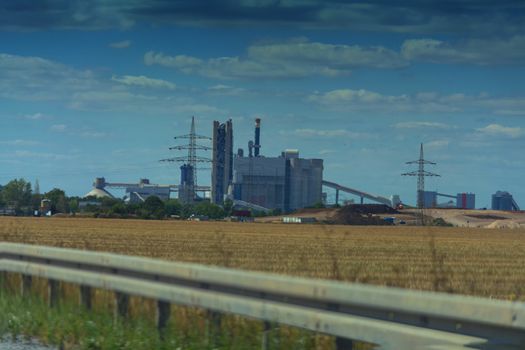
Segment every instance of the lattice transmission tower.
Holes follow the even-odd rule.
[[[424,170],[425,164],[432,165],[436,165],[436,163],[430,161],[424,160],[423,145],[421,142],[420,149],[420,155],[419,159],[414,161],[406,162],[406,164],[418,164],[418,170],[402,174],[402,176],[418,176],[417,183],[417,206],[419,209],[423,209],[425,205],[424,206],[425,177],[440,177],[440,175],[430,172]]]
[[[188,152],[186,156],[182,156],[159,160],[162,162],[179,162],[190,167],[190,171],[186,173],[191,176],[191,180],[188,185],[193,196],[194,196],[197,185],[197,163],[209,163],[213,161],[209,158],[197,155],[197,151],[200,150],[206,151],[211,150],[211,147],[203,145],[197,144],[197,140],[211,140],[211,138],[206,136],[196,134],[195,125],[195,118],[193,115],[192,117],[190,133],[185,135],[175,136],[174,139],[187,139],[188,143],[184,145],[179,145],[168,148],[171,150],[187,150]],[[181,176],[185,177],[182,173]]]

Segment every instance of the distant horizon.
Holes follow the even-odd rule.
[[[0,3],[0,129],[0,185],[17,178],[40,182],[41,193],[58,186],[70,196],[82,196],[91,190],[94,177],[104,177],[111,182],[134,182],[147,177],[154,183],[179,184],[180,164],[162,163],[158,160],[183,154],[168,149],[180,143],[172,137],[189,133],[191,117],[195,115],[197,133],[211,136],[212,121],[233,119],[234,149],[245,148],[253,136],[254,118],[262,117],[261,156],[277,156],[285,149],[299,149],[300,157],[324,159],[324,179],[385,197],[398,193],[407,204],[416,203],[416,179],[400,176],[414,168],[404,163],[419,158],[419,143],[425,144],[425,158],[438,164],[427,168],[442,177],[426,179],[426,190],[450,194],[476,193],[476,208],[490,207],[492,194],[507,190],[521,207],[525,207],[525,189],[523,185],[525,137],[525,5],[520,1],[501,1],[496,6],[482,1],[431,2],[415,5],[411,1],[347,4],[336,1],[282,2],[272,3],[257,1],[192,3],[138,0],[108,4],[94,0],[81,3],[35,1],[16,4]],[[199,184],[210,185],[210,171],[198,173]],[[341,194],[341,200],[358,198]],[[333,191],[329,191],[329,202],[334,200]]]

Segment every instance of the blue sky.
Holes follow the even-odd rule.
[[[380,195],[400,194],[404,202],[415,203],[415,179],[399,175],[413,169],[403,163],[418,158],[419,143],[424,142],[426,158],[439,163],[430,169],[443,176],[427,180],[427,189],[447,193],[476,192],[478,207],[490,206],[490,195],[498,190],[507,190],[524,206],[525,132],[525,4],[521,1],[445,1],[353,2],[293,0],[281,1],[92,1],[35,1],[0,2],[0,184],[19,176],[31,181],[39,180],[42,192],[59,186],[70,195],[82,195],[89,191],[94,177],[105,176],[110,182],[135,181],[145,176],[155,183],[179,183],[178,166],[157,161],[180,154],[167,149],[177,143],[172,136],[188,133],[192,114],[196,117],[198,133],[210,136],[212,121],[233,118],[235,147],[245,147],[253,135],[253,118],[262,117],[262,155],[276,156],[285,148],[298,148],[303,157],[325,159],[325,179]],[[209,184],[210,171],[199,172],[200,184]]]

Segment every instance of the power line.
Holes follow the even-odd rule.
[[[417,187],[417,206],[420,210],[424,208],[424,177],[440,177],[440,175],[430,172],[424,170],[425,164],[436,165],[436,163],[429,161],[425,160],[423,154],[423,143],[421,143],[420,148],[420,155],[419,159],[414,161],[406,162],[406,164],[418,164],[418,170],[402,174],[402,176],[418,176]]]
[[[197,140],[211,140],[210,137],[197,134],[195,128],[195,117],[192,115],[191,128],[189,134],[174,137],[174,139],[187,139],[188,143],[184,145],[179,145],[168,148],[171,150],[188,150],[187,156],[180,156],[159,160],[162,162],[180,162],[189,166],[189,170],[191,172],[191,176],[187,176],[192,179],[192,182],[187,184],[190,198],[185,199],[188,200],[192,200],[195,196],[195,189],[198,185],[197,178],[197,167],[197,163],[208,163],[212,162],[212,159],[206,157],[198,156],[196,151],[201,150],[207,151],[212,149],[211,147],[203,145],[197,144]],[[185,178],[188,173],[188,167],[183,166],[184,170],[183,171],[186,175],[180,175]]]

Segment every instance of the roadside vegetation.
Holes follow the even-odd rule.
[[[460,294],[525,301],[524,285],[525,243],[524,230],[488,230],[441,227],[396,227],[299,225],[210,222],[72,219],[54,218],[26,218],[0,217],[0,240],[5,241],[94,250],[262,271],[292,275]],[[172,307],[170,322],[162,338],[154,327],[155,303],[145,298],[131,297],[130,316],[129,321],[113,323],[113,294],[103,290],[95,290],[93,313],[78,308],[78,287],[66,283],[61,286],[62,303],[51,311],[45,303],[46,281],[34,282],[34,297],[20,298],[16,287],[20,282],[14,274],[8,292],[0,291],[0,334],[13,336],[22,335],[36,337],[61,349],[253,349],[261,347],[262,323],[231,315],[222,317],[218,328],[210,329],[210,316],[203,310],[184,307]],[[334,338],[275,324],[270,332],[270,349],[303,349],[334,350]],[[372,349],[368,344],[358,344],[354,349]]]
[[[494,230],[452,227],[307,225],[219,222],[193,222],[173,220],[101,220],[93,219],[0,217],[0,240],[4,241],[113,252],[122,254],[270,272],[306,277],[323,278],[424,290],[432,290],[510,300],[525,300],[523,289],[525,285],[525,229],[504,229]]]
[[[112,312],[111,293],[104,291],[98,291],[94,310],[87,310],[77,305],[74,293],[79,289],[71,285],[64,285],[62,289],[63,299],[57,307],[49,308],[45,301],[45,281],[37,280],[32,296],[21,298],[15,286],[19,276],[13,275],[10,279],[7,288],[0,288],[0,309],[2,313],[0,320],[0,338],[27,339],[37,338],[42,344],[51,345],[61,350],[172,350],[176,349],[205,350],[243,350],[260,348],[264,330],[261,322],[230,315],[222,315],[214,327],[206,310],[193,308],[172,306],[171,317],[165,329],[159,332],[156,328],[153,318],[155,314],[153,301],[142,298],[131,298],[130,318],[115,320]],[[269,350],[332,350],[334,340],[330,337],[303,330],[273,325],[267,335]],[[361,346],[360,350],[370,348]]]

